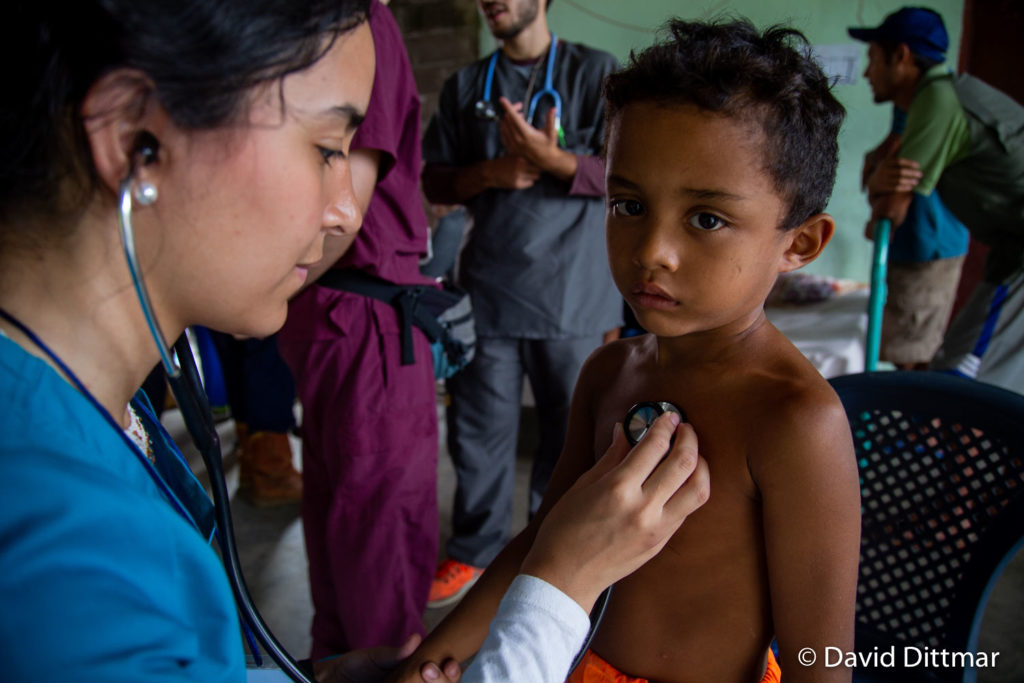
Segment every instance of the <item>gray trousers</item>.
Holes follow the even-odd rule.
[[[1024,343],[1024,268],[1020,268],[1000,283],[980,282],[963,308],[950,325],[941,347],[931,362],[931,369],[948,371],[1002,387],[1018,393],[1024,393],[1024,354],[1021,350]]]
[[[510,539],[515,477],[515,465],[524,375],[528,377],[536,400],[539,425],[539,445],[532,465],[530,491],[530,515],[536,511],[563,445],[572,393],[583,361],[601,344],[601,335],[548,340],[504,338],[478,338],[474,360],[462,371],[447,381],[451,401],[447,411],[448,445],[457,477],[453,514],[452,536],[447,546],[447,553],[450,558],[478,567],[487,566]]]

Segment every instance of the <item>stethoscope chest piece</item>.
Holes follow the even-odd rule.
[[[627,413],[624,422],[626,437],[631,445],[635,445],[639,442],[659,416],[667,412],[673,412],[679,415],[682,421],[686,420],[685,414],[681,410],[671,403],[666,401],[649,401],[635,404]]]

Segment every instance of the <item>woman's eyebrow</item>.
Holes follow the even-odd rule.
[[[365,119],[365,112],[353,105],[349,104],[338,105],[333,106],[320,112],[316,117],[327,119],[342,119],[346,127],[346,131],[352,131],[358,128]]]

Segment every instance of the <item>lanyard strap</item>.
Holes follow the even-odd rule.
[[[17,328],[53,361],[68,378],[79,392],[84,396],[115,431],[145,469],[175,510],[195,528],[199,528],[191,515],[139,447],[124,431],[105,408],[84,385],[58,355],[53,351],[27,326],[0,306],[0,317]]]

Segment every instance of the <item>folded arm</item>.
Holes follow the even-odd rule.
[[[912,197],[912,192],[921,180],[922,175],[919,164],[912,160],[893,156],[878,164],[867,180],[868,198],[872,211],[867,231],[869,239],[873,237],[873,225],[878,219],[885,218],[890,220],[894,228],[900,226],[904,222]]]

